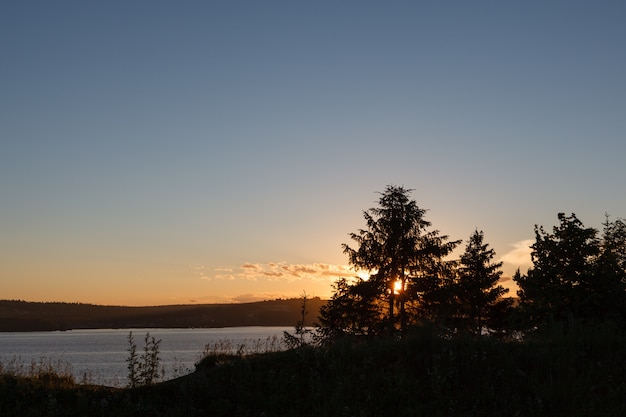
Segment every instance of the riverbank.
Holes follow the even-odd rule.
[[[48,375],[26,378],[3,375],[0,379],[0,412],[3,416],[78,415],[135,416],[335,416],[491,416],[514,415],[568,416],[626,416],[626,338],[623,331],[609,326],[595,326],[587,328],[558,331],[522,341],[502,341],[485,338],[442,338],[424,329],[401,340],[341,341],[329,347],[308,347],[287,351],[244,356],[217,354],[207,356],[190,375],[148,387],[133,389],[117,389],[77,385],[70,381]]]

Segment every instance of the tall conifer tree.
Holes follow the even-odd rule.
[[[397,319],[394,308],[398,300],[400,305],[400,320],[404,324],[406,320],[405,301],[403,294],[406,288],[407,276],[410,270],[410,262],[415,256],[419,241],[426,227],[430,226],[430,222],[424,220],[425,210],[418,207],[415,201],[409,199],[410,190],[403,187],[387,186],[379,200],[379,207],[372,208],[364,212],[367,229],[362,229],[357,233],[351,233],[350,237],[357,243],[358,247],[354,249],[346,244],[343,245],[344,251],[348,256],[350,264],[356,268],[370,271],[370,281],[377,284],[382,298],[386,298],[387,310],[387,323],[389,327],[394,328]]]
[[[365,211],[366,228],[350,234],[357,246],[343,245],[344,252],[348,255],[350,264],[356,269],[368,271],[369,279],[357,279],[353,284],[343,280],[337,284],[335,294],[328,305],[322,310],[322,331],[331,334],[346,332],[356,334],[378,334],[405,328],[419,309],[408,310],[406,304],[428,306],[429,295],[435,292],[442,283],[442,277],[448,273],[443,260],[460,241],[448,242],[448,237],[439,235],[439,231],[426,231],[431,224],[424,219],[425,210],[420,208],[409,197],[411,190],[395,186],[387,186],[379,200],[379,206]],[[328,326],[344,326],[336,330]],[[355,307],[360,311],[345,311]],[[359,317],[368,318],[363,321]]]
[[[501,268],[502,262],[492,263],[496,252],[483,242],[484,236],[482,231],[476,230],[470,237],[464,253],[461,257],[458,272],[458,280],[455,293],[458,301],[462,320],[467,322],[467,328],[471,333],[481,334],[486,324],[495,313],[494,308],[508,290],[497,284],[502,274]]]

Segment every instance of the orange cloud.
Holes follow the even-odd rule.
[[[222,304],[243,303],[247,303],[270,300],[283,299],[287,299],[297,297],[292,294],[275,293],[267,292],[261,292],[259,293],[248,293],[230,296],[224,296],[214,295],[198,297],[195,297],[188,300],[188,304]]]
[[[512,264],[518,267],[522,267],[523,266],[527,267],[531,266],[531,250],[530,246],[534,243],[534,240],[530,239],[516,242],[511,245],[515,248],[505,254],[501,257],[501,261],[507,263]]]
[[[281,298],[290,298],[284,295],[273,293],[259,293],[255,294],[243,294],[235,296],[231,298],[233,302],[238,303],[245,303],[261,301],[268,300],[273,300]]]
[[[356,273],[347,265],[339,265],[319,263],[309,264],[291,264],[283,262],[253,263],[243,263],[239,268],[214,268],[203,266],[198,266],[194,267],[195,272],[204,280],[236,280],[259,281],[263,280],[274,282],[280,281],[289,282],[294,282],[302,280],[322,282],[326,282],[330,283],[341,277],[352,277]]]

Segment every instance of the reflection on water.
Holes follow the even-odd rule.
[[[198,329],[117,329],[73,330],[61,332],[34,332],[0,333],[0,361],[6,365],[10,363],[28,365],[33,362],[41,362],[42,358],[53,363],[68,363],[76,380],[112,386],[122,386],[126,384],[128,348],[128,335],[132,330],[138,352],[142,350],[146,331],[160,341],[160,350],[165,379],[171,379],[191,372],[207,347],[209,351],[215,350],[246,351],[260,351],[279,348],[284,330],[293,332],[293,327],[234,327],[230,328]]]

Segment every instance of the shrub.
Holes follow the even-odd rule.
[[[160,363],[161,359],[159,355],[160,351],[159,347],[162,340],[157,340],[147,332],[144,339],[144,347],[142,355],[138,355],[136,346],[133,335],[131,330],[128,337],[128,341],[129,345],[128,349],[129,355],[126,361],[128,364],[128,387],[132,388],[151,385],[158,381],[160,374]]]

